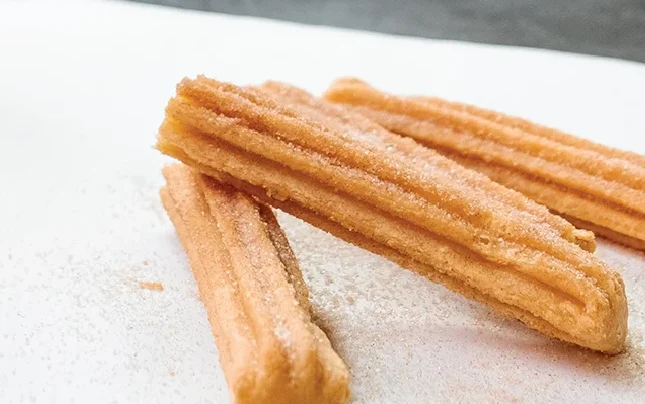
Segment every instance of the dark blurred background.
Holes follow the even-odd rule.
[[[451,39],[498,44],[526,46],[592,54],[645,62],[645,0],[440,0],[383,0],[379,1],[369,0],[139,0],[140,2],[223,13],[253,16],[318,25],[324,25],[431,38]]]

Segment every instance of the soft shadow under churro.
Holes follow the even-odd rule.
[[[449,340],[451,344],[470,348],[475,344],[478,351],[493,352],[491,358],[495,356],[495,352],[499,352],[500,359],[511,357],[524,361],[529,366],[542,362],[551,366],[555,363],[557,367],[575,372],[581,376],[589,376],[600,377],[624,387],[645,384],[645,340],[639,330],[631,331],[624,352],[616,355],[609,355],[594,351],[548,337],[526,327],[519,322],[505,318],[484,308],[484,312],[477,311],[480,315],[474,316],[472,325],[457,325],[435,324],[429,321],[419,327],[403,319],[393,317],[386,327],[382,323],[374,327],[363,327],[356,325],[359,329],[349,330],[342,320],[328,316],[325,312],[314,308],[314,320],[326,333],[334,346],[342,356],[348,344],[357,345],[356,335],[360,335],[359,341],[381,341],[384,356],[391,349],[388,339],[393,345],[402,342],[401,335],[415,336],[417,342],[424,333],[432,340],[431,335],[441,334],[441,340]],[[345,338],[353,338],[350,342],[342,340]],[[429,371],[428,378],[435,376]],[[464,311],[470,310],[464,306]]]

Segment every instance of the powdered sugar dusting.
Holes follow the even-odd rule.
[[[643,338],[645,331],[645,257],[641,254],[600,241],[597,254],[624,275],[630,306],[630,336],[626,352],[613,358],[553,340],[527,328],[518,322],[502,318],[488,309],[451,292],[382,258],[347,244],[290,216],[281,214],[280,218],[301,265],[315,312],[339,353],[349,366],[352,374],[352,391],[355,403],[390,402],[568,402],[591,394],[599,400],[615,402],[630,402],[645,394],[645,342]]]

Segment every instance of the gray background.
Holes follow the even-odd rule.
[[[240,15],[248,15],[320,25],[325,25],[415,36],[545,48],[600,55],[645,62],[645,0],[479,0],[313,0],[138,0],[142,2]]]

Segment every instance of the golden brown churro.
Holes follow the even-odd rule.
[[[356,79],[342,79],[335,82],[326,93],[326,98],[362,114],[395,133],[413,138],[468,167],[480,171],[499,183],[523,193],[576,223],[612,240],[641,249],[645,248],[645,157],[640,155],[607,147],[520,119],[472,106],[434,98],[418,97],[398,97],[383,93]]]
[[[622,349],[626,334],[627,312],[622,278],[602,262],[576,245],[577,231],[567,223],[526,198],[415,143],[392,134],[363,118],[292,87],[270,83],[258,89],[246,89],[200,77],[195,80],[186,79],[177,86],[177,96],[169,102],[157,145],[160,150],[200,170],[349,241],[383,255],[456,291],[486,304],[549,335],[593,349],[614,353]]]
[[[270,208],[226,185],[220,184],[195,172],[186,166],[175,165],[163,169],[167,184],[161,191],[162,200],[186,251],[218,346],[221,364],[229,386],[233,403],[345,403],[348,397],[348,371],[323,332],[311,322],[307,289],[294,255]]]

